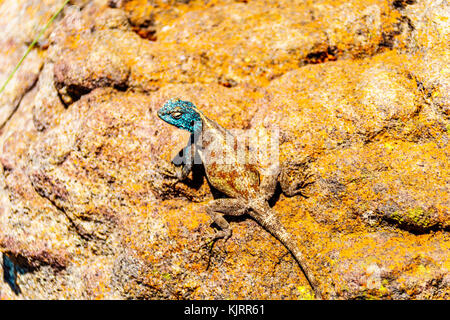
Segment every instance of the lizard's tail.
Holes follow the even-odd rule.
[[[293,239],[280,222],[272,210],[266,202],[253,206],[249,213],[252,217],[276,238],[287,248],[294,257],[313,290],[317,299],[323,299],[317,282],[307,263],[306,259],[296,245]]]

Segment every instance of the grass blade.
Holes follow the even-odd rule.
[[[17,64],[9,75],[2,87],[0,89],[0,94],[3,92],[7,85],[21,65],[27,56],[31,51],[44,33],[55,19],[60,13],[69,1],[70,0],[66,0],[63,4],[58,10],[50,19],[44,27],[35,38],[31,44],[30,44],[25,53]]]

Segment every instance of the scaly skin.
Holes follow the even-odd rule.
[[[183,150],[183,157],[172,160],[176,167],[176,172],[168,174],[181,180],[185,179],[191,170],[197,152],[205,168],[207,178],[212,186],[230,198],[213,199],[207,206],[206,211],[217,225],[222,229],[215,234],[214,239],[231,237],[231,229],[229,224],[222,215],[230,215],[237,216],[247,213],[282,243],[293,255],[315,293],[317,299],[323,298],[313,274],[308,267],[305,259],[292,238],[277,218],[267,202],[274,193],[278,181],[284,193],[290,197],[300,193],[300,188],[305,184],[299,183],[292,187],[283,176],[283,172],[277,166],[272,175],[261,176],[257,166],[247,163],[241,163],[236,155],[236,147],[235,138],[225,129],[205,116],[190,102],[177,99],[170,99],[158,112],[158,116],[164,121],[177,127],[191,132],[191,137],[187,145]]]

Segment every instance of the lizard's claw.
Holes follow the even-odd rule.
[[[178,180],[178,176],[177,173],[164,162],[161,162],[156,165],[156,167],[157,171],[162,175],[170,179],[174,179]]]
[[[312,184],[315,182],[313,178],[313,175],[309,173],[306,173],[302,180],[296,183],[296,189],[298,190],[303,189]]]
[[[207,270],[209,269],[211,262],[211,254],[215,243],[220,239],[224,239],[225,241],[229,238],[231,237],[232,233],[231,229],[224,229],[226,230],[222,230],[218,231],[208,239],[205,243],[204,247],[208,248],[210,253],[206,269]]]
[[[226,229],[218,231],[211,237],[211,241],[214,242],[220,239],[224,239],[225,241],[229,239],[231,237],[232,233],[231,228],[227,229]]]
[[[219,239],[224,239],[224,241],[228,240],[231,237],[232,233],[231,229],[224,229],[226,230],[221,230],[210,236],[205,242],[205,246],[212,248],[216,241],[221,240]]]
[[[309,197],[304,194],[305,188],[314,183],[313,176],[309,171],[307,164],[303,162],[299,163],[292,162],[288,162],[283,165],[283,169],[280,176],[279,180],[283,193],[288,196],[291,197],[298,195],[306,198]]]

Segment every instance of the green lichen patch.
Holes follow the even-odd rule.
[[[429,231],[434,228],[438,226],[438,222],[435,217],[432,210],[425,210],[421,207],[414,208],[410,208],[405,210],[398,210],[392,213],[388,218],[388,220],[398,224],[401,227],[408,230],[418,232],[424,232]]]

